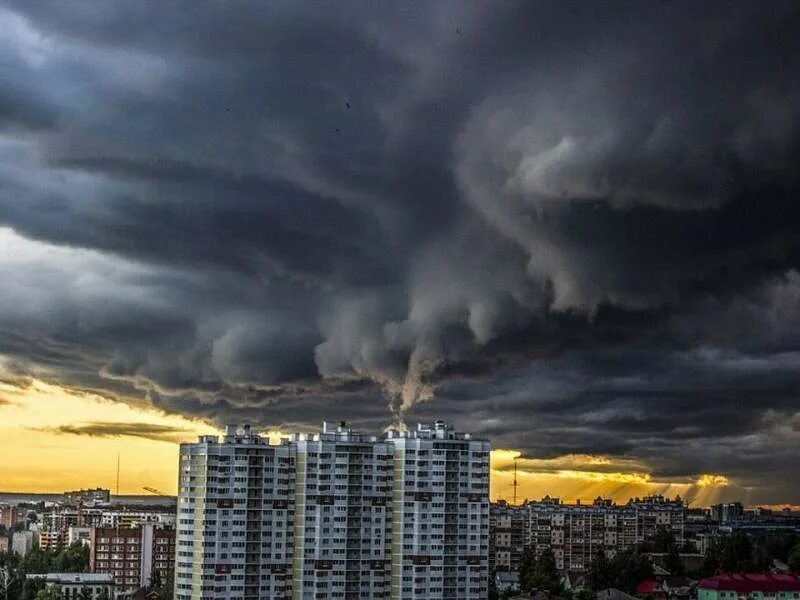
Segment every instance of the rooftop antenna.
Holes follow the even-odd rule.
[[[116,476],[116,496],[119,496],[119,489],[120,467],[120,455],[119,451],[117,455]]]
[[[517,489],[519,484],[517,477],[517,458],[515,457],[513,461],[514,469],[514,476],[512,485],[513,489],[513,505],[517,505]]]

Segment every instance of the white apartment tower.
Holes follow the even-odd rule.
[[[238,598],[248,600],[291,598],[291,562],[293,554],[295,471],[295,448],[290,444],[270,445],[246,426],[241,430],[229,425],[221,442],[216,436],[202,436],[197,443],[181,444],[180,457],[178,518],[176,537],[175,600]]]
[[[484,599],[488,593],[489,515],[489,443],[455,431],[441,421],[409,431],[391,430],[380,438],[325,423],[322,432],[313,435],[297,434],[277,445],[271,445],[245,427],[241,431],[230,425],[221,443],[216,436],[202,436],[197,443],[181,445],[179,506],[176,541],[176,600],[236,599],[353,600]]]
[[[372,436],[354,432],[342,423],[335,427],[325,422],[321,433],[310,436],[295,434],[292,439],[297,452],[295,497],[296,501],[293,572],[293,598],[300,600],[339,598],[350,600],[388,598],[390,579],[388,541],[391,532],[392,446]]]
[[[391,553],[392,569],[392,599],[442,599],[465,600],[486,598],[488,594],[489,504],[489,461],[490,445],[487,441],[471,439],[470,434],[458,433],[442,421],[436,421],[433,426],[419,425],[415,431],[389,431],[386,440],[394,446],[394,492]]]

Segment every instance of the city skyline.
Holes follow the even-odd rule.
[[[605,3],[319,2],[212,3],[60,2],[6,1],[0,7],[2,74],[0,115],[0,489],[33,491],[114,484],[119,456],[122,492],[175,491],[177,443],[241,422],[271,432],[314,431],[323,420],[343,420],[364,432],[442,419],[493,443],[492,497],[510,497],[516,464],[519,498],[552,495],[568,499],[679,494],[697,506],[737,499],[748,505],[800,505],[800,205],[800,43],[797,2]]]

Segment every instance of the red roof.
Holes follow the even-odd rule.
[[[637,585],[636,592],[638,594],[648,594],[656,592],[661,591],[658,585],[655,581],[649,580],[643,580]]]
[[[745,593],[758,591],[763,592],[800,591],[800,579],[793,575],[785,574],[723,574],[701,580],[697,588],[741,592]]]

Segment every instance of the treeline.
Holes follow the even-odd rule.
[[[671,532],[662,530],[653,538],[625,551],[619,552],[610,558],[603,552],[596,553],[588,567],[585,582],[586,588],[573,595],[576,600],[594,600],[596,592],[608,588],[615,588],[634,595],[637,586],[641,581],[653,578],[653,566],[648,553],[665,554],[663,567],[673,575],[684,575],[694,578],[708,577],[723,572],[768,572],[776,559],[786,563],[793,572],[800,574],[800,536],[793,533],[774,533],[750,536],[741,532],[719,538],[710,546],[699,569],[687,571],[681,558],[681,553],[695,553],[695,547],[689,542],[678,544]],[[519,579],[521,591],[529,593],[542,590],[555,598],[571,598],[572,594],[564,588],[561,575],[556,568],[555,557],[551,549],[544,550],[537,558],[534,548],[528,547],[523,552],[520,563]],[[493,589],[490,598],[498,598],[499,594]],[[493,576],[490,587],[494,585]]]
[[[580,591],[574,596],[578,599],[594,597],[594,592],[611,587],[631,593],[635,592],[638,582],[653,577],[653,568],[650,559],[636,549],[630,549],[609,558],[603,552],[596,554],[588,569],[586,585],[588,589]],[[564,588],[562,577],[556,567],[555,558],[552,550],[546,549],[537,556],[534,549],[529,547],[525,549],[521,558],[519,575],[520,587],[523,592],[530,593],[537,591],[547,592],[551,597],[562,598],[572,597],[571,593]]]
[[[717,539],[707,550],[700,575],[707,576],[720,572],[765,572],[771,568],[774,560],[779,560],[787,564],[794,573],[800,574],[800,536],[794,533],[778,534],[766,534],[750,536],[741,532],[736,532],[731,535]]]
[[[44,591],[44,582],[40,580],[26,580],[26,574],[57,572],[61,573],[80,572],[89,572],[89,551],[88,547],[77,542],[73,545],[51,550],[46,550],[35,548],[31,550],[22,558],[13,553],[0,553],[0,569],[5,570],[8,587],[6,600],[35,600],[40,593]]]

